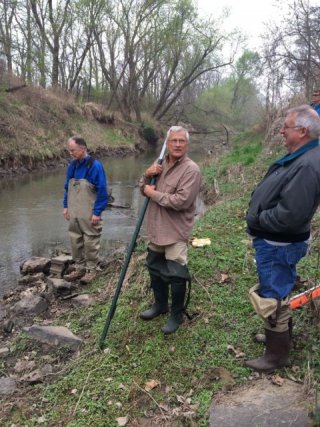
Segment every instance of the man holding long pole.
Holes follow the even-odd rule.
[[[171,287],[171,295],[172,299],[171,312],[168,322],[162,328],[163,334],[169,334],[175,332],[183,321],[183,316],[186,306],[186,285],[190,280],[190,275],[187,266],[187,244],[194,221],[196,206],[196,199],[200,189],[201,177],[199,167],[187,155],[189,132],[181,126],[174,126],[169,129],[167,136],[167,155],[162,165],[156,163],[150,166],[145,172],[139,183],[141,192],[150,199],[147,212],[148,253],[146,261],[150,276],[151,286],[154,296],[154,302],[151,308],[141,313],[140,317],[144,320],[151,320],[168,311],[169,283]],[[157,177],[156,186],[151,184],[151,179]]]

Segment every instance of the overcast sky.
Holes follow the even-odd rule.
[[[264,32],[264,28],[263,24],[273,20],[279,19],[279,15],[282,13],[276,5],[278,2],[274,0],[197,0],[199,12],[207,16],[211,15],[215,17],[220,15],[223,7],[228,7],[230,10],[230,15],[225,21],[225,29],[230,30],[237,27],[250,38],[248,44],[250,48],[255,47],[258,35]],[[281,2],[283,7],[286,2]]]

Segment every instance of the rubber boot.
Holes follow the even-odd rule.
[[[265,353],[262,357],[255,359],[246,361],[245,365],[250,368],[259,371],[271,372],[276,369],[281,368],[288,365],[288,358],[290,343],[290,335],[289,330],[282,332],[276,332],[265,328],[266,342],[266,348]]]
[[[293,320],[291,316],[288,321],[289,334],[290,344],[290,348],[293,347]],[[266,338],[265,334],[256,334],[254,338],[254,341],[257,343],[261,343],[266,344]]]
[[[65,280],[69,282],[74,282],[82,278],[86,273],[86,269],[84,266],[80,265],[76,265],[73,271],[64,275],[63,278]]]
[[[85,285],[89,284],[97,278],[97,274],[95,270],[93,270],[87,269],[86,273],[80,280],[80,284]]]
[[[171,282],[171,290],[172,300],[171,313],[167,323],[161,329],[164,334],[174,333],[179,327],[183,322],[183,315],[185,308],[186,281],[181,279]]]
[[[151,308],[145,311],[140,314],[140,318],[144,320],[152,320],[160,315],[168,312],[168,284],[161,280],[161,278],[156,276],[151,276],[151,288],[153,289],[154,297],[154,302]]]

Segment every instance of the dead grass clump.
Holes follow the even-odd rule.
[[[211,206],[218,200],[219,196],[219,191],[218,186],[216,180],[214,180],[214,186],[202,185],[201,191],[201,195],[205,204],[209,206]]]
[[[259,135],[264,133],[266,129],[266,125],[265,122],[261,122],[261,123],[254,125],[251,129],[251,133],[254,135]]]
[[[106,111],[103,107],[91,102],[84,104],[82,109],[85,117],[89,119],[90,120],[94,120],[100,122],[98,123],[113,125],[115,122],[115,118],[113,113],[110,113]]]

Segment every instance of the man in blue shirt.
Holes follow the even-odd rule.
[[[312,99],[311,106],[312,106],[314,110],[316,110],[319,116],[320,116],[320,89],[317,89],[316,91],[315,89],[312,95]]]
[[[98,266],[99,260],[100,239],[102,230],[102,221],[101,214],[106,207],[108,202],[107,181],[104,169],[102,165],[99,161],[92,158],[87,152],[87,145],[84,139],[80,137],[74,136],[69,139],[67,144],[69,153],[73,159],[70,163],[68,168],[64,187],[63,214],[65,219],[69,221],[69,231],[71,246],[72,257],[75,262],[75,271],[65,278],[71,281],[81,278],[81,283],[88,283],[96,277],[96,270]]]

